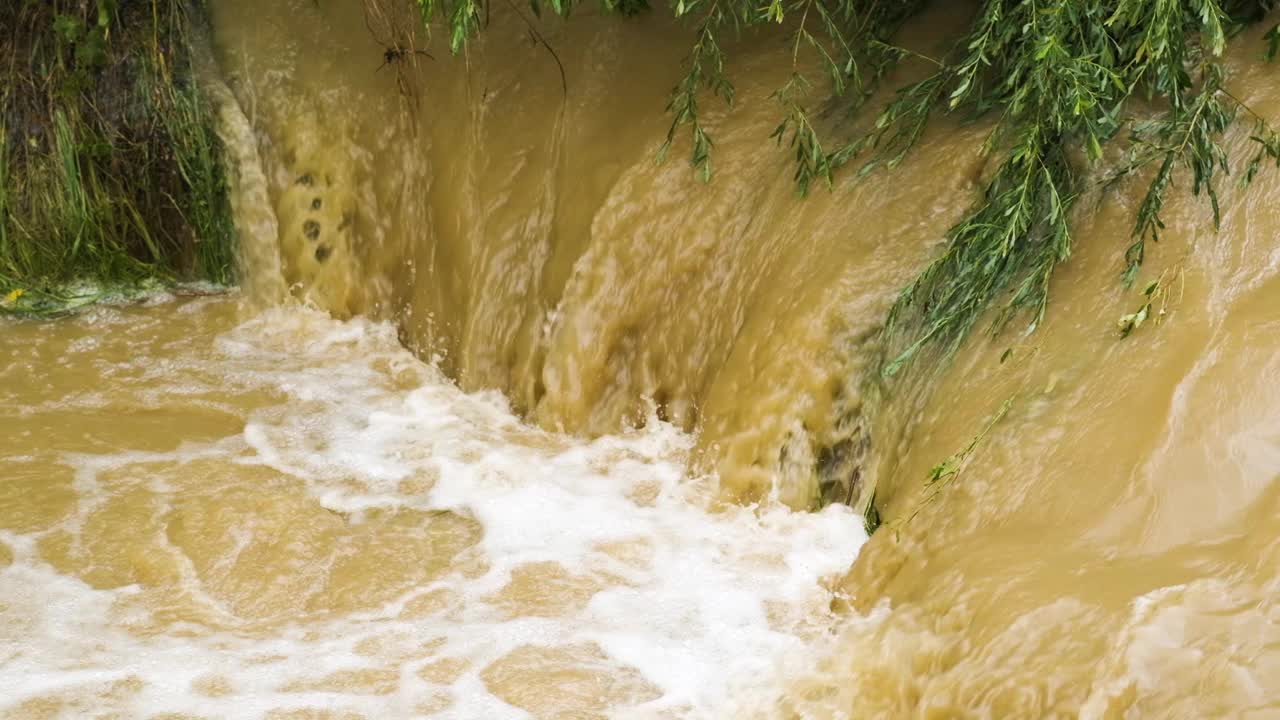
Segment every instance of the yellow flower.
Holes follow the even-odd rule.
[[[26,292],[22,289],[15,289],[6,295],[0,304],[7,306],[11,306],[16,303],[17,300],[22,297]]]

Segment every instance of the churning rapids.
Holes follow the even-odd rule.
[[[428,715],[469,718],[549,717],[719,716],[825,634],[830,593],[822,585],[847,568],[865,536],[851,512],[834,509],[813,515],[775,509],[709,512],[714,487],[684,477],[690,438],[668,425],[586,442],[536,430],[516,420],[499,393],[465,394],[398,345],[393,328],[358,320],[343,323],[301,308],[270,310],[238,326],[235,300],[213,299],[95,310],[66,324],[10,327],[6,400],[22,407],[3,443],[5,482],[0,501],[4,548],[0,603],[4,716],[401,717]],[[21,387],[13,375],[41,380]]]
[[[1280,176],[1264,171],[1248,191],[1224,185],[1220,231],[1193,197],[1173,198],[1140,284],[1161,282],[1153,321],[1121,340],[1115,322],[1143,301],[1117,282],[1142,178],[1080,202],[1075,254],[1055,279],[1052,310],[1034,335],[974,339],[946,364],[919,364],[887,388],[862,380],[879,352],[877,329],[894,295],[931,256],[982,185],[984,126],[937,123],[898,169],[797,200],[787,156],[767,145],[791,52],[767,32],[735,42],[736,106],[706,105],[718,176],[703,186],[681,162],[654,163],[667,127],[661,110],[687,48],[688,33],[656,16],[540,19],[537,33],[495,4],[490,27],[460,57],[387,52],[427,41],[409,7],[395,0],[212,1],[203,81],[220,108],[245,264],[240,291],[98,307],[71,319],[0,323],[0,710],[4,718],[803,718],[1280,718]],[[1257,112],[1280,121],[1280,92],[1256,31],[1232,41],[1228,86]],[[938,3],[903,40],[928,51],[965,19],[964,3]],[[932,466],[966,448],[959,476],[927,487]],[[873,494],[885,524],[868,541],[861,512]],[[1225,140],[1234,156],[1248,151],[1247,126]]]

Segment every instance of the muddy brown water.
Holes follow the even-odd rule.
[[[237,170],[237,208],[248,267],[243,292],[210,298],[161,298],[48,323],[5,322],[1,344],[0,641],[1,714],[17,717],[411,717],[1132,718],[1280,717],[1280,382],[1280,176],[1264,170],[1249,190],[1224,183],[1222,228],[1213,230],[1205,203],[1179,195],[1135,291],[1117,283],[1142,179],[1081,202],[1074,255],[1055,281],[1051,311],[1036,334],[974,339],[948,365],[918,366],[882,396],[868,397],[861,382],[884,310],[971,201],[985,167],[977,152],[984,128],[937,124],[895,173],[796,199],[787,157],[767,144],[789,51],[768,34],[732,46],[739,101],[732,110],[709,103],[717,178],[703,186],[680,161],[653,162],[666,130],[662,109],[688,38],[656,16],[624,22],[587,13],[540,27],[566,72],[516,17],[502,12],[465,56],[413,56],[383,67],[386,46],[410,42],[403,16],[364,12],[358,3],[221,1],[213,6],[212,77]],[[1255,32],[1233,42],[1229,86],[1258,113],[1280,120],[1280,97]],[[873,487],[886,524],[866,543],[856,511],[809,509],[832,482],[864,503]],[[1115,321],[1141,304],[1140,288],[1159,278],[1163,290],[1154,319],[1123,340]],[[943,7],[909,33],[924,48],[949,35],[960,11]],[[927,488],[930,468],[964,447],[998,416],[951,481]],[[1236,158],[1249,146],[1243,126],[1225,141]]]

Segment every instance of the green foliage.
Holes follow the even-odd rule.
[[[811,108],[806,105],[816,81],[806,71],[806,56],[816,58],[822,79],[828,82],[832,96],[846,100],[845,110],[853,113],[866,102],[885,75],[902,57],[913,54],[886,41],[926,3],[922,0],[902,0],[890,3],[841,0],[832,3],[821,0],[773,0],[760,10],[748,2],[713,2],[700,17],[697,39],[688,59],[689,70],[673,91],[667,147],[681,128],[688,126],[692,142],[691,164],[706,178],[710,176],[710,142],[699,120],[695,99],[688,98],[704,87],[732,104],[734,87],[724,73],[725,58],[718,37],[727,27],[735,31],[755,25],[786,22],[788,17],[795,19],[795,28],[790,35],[792,73],[786,84],[773,95],[783,109],[783,118],[771,136],[780,144],[785,144],[793,151],[796,163],[795,179],[800,193],[807,193],[814,180],[832,181],[834,172],[857,150],[853,144],[827,151],[816,128]],[[675,13],[679,18],[699,8],[699,3],[676,2]],[[713,67],[716,72],[706,73],[704,67]]]
[[[735,90],[724,74],[723,56],[709,20],[703,22],[691,55],[689,72],[673,92],[666,110],[675,118],[660,151],[660,159],[666,156],[675,139],[678,128],[685,124],[691,125],[692,163],[704,181],[710,180],[711,171],[710,161],[712,142],[699,120],[698,107],[698,97],[703,87],[708,87],[727,102],[732,103]],[[714,7],[710,12],[714,14],[718,12]]]
[[[188,231],[189,242],[194,251],[190,269],[191,275],[224,285],[233,282],[236,262],[235,231],[229,203],[229,189],[223,162],[223,149],[215,128],[216,120],[206,99],[192,80],[176,81],[164,66],[154,68],[148,76],[155,82],[153,93],[162,98],[163,110],[157,116],[165,134],[171,141],[170,154],[163,158],[176,172],[184,193],[174,205]]]
[[[776,94],[785,114],[773,137],[788,144],[796,159],[795,179],[802,194],[817,178],[830,182],[836,169],[858,159],[860,175],[900,164],[938,112],[996,119],[984,149],[996,169],[970,213],[948,232],[946,249],[902,293],[889,314],[886,335],[903,340],[900,350],[882,367],[886,376],[895,374],[932,343],[951,351],[995,305],[991,328],[997,332],[1022,310],[1030,316],[1028,332],[1040,324],[1047,306],[1054,269],[1071,253],[1070,215],[1090,167],[1101,159],[1103,146],[1127,128],[1128,160],[1111,181],[1150,166],[1156,169],[1137,215],[1122,277],[1127,284],[1136,280],[1149,241],[1158,240],[1164,203],[1180,172],[1188,172],[1194,194],[1207,196],[1216,223],[1220,216],[1216,180],[1229,167],[1219,139],[1243,105],[1226,91],[1220,58],[1229,34],[1270,10],[1271,2],[1200,0],[1097,0],[1073,2],[1038,0],[984,0],[965,31],[940,58],[927,57],[890,44],[894,34],[924,3],[880,3],[873,0],[774,0],[755,14],[734,15],[737,25],[793,19],[792,77]],[[807,49],[826,74],[830,94],[852,112],[860,108],[891,67],[906,57],[925,59],[931,70],[922,78],[899,89],[867,131],[840,142],[824,140],[805,101],[814,82],[802,72],[801,49]],[[693,164],[707,174],[711,142],[698,120],[690,86],[708,85],[703,66],[724,67],[715,33],[727,23],[710,18],[701,25],[688,73],[673,95],[673,128],[689,125],[693,136]],[[1261,117],[1253,138],[1260,148],[1243,175],[1250,181],[1265,159],[1280,161],[1280,138]],[[714,75],[715,92],[731,99],[721,73]],[[1280,29],[1267,34],[1270,55],[1280,46]]]
[[[966,462],[995,425],[1007,414],[1012,405],[1013,399],[1011,398],[1005,401],[997,412],[977,435],[962,449],[931,468],[926,479],[926,485],[930,486],[947,483],[960,474]]]
[[[1119,177],[1156,163],[1159,167],[1139,208],[1123,277],[1132,283],[1144,257],[1146,241],[1158,239],[1161,210],[1178,167],[1191,170],[1194,192],[1208,195],[1216,219],[1218,211],[1215,174],[1226,167],[1226,155],[1216,140],[1233,118],[1235,106],[1222,91],[1222,67],[1215,61],[1223,50],[1229,19],[1214,0],[1133,0],[1047,4],[987,0],[953,58],[927,80],[948,86],[945,112],[964,109],[973,114],[1000,113],[986,150],[1003,158],[979,203],[949,234],[948,248],[904,291],[890,314],[890,332],[907,322],[918,329],[913,340],[884,370],[892,375],[935,338],[953,349],[993,303],[998,303],[992,329],[999,331],[1019,309],[1030,311],[1030,331],[1044,318],[1054,268],[1071,254],[1070,212],[1081,188],[1082,166],[1099,161],[1103,145],[1128,125],[1131,153]],[[881,128],[908,127],[913,134],[905,140],[873,138],[872,144],[889,150],[895,160],[919,136],[916,127],[935,102],[921,103],[908,88],[881,113]],[[1135,94],[1166,109],[1154,119],[1138,120],[1125,112]],[[1083,163],[1070,153],[1075,147],[1084,149]]]
[[[1117,324],[1121,338],[1127,337],[1134,331],[1141,327],[1152,314],[1154,303],[1153,297],[1160,287],[1159,282],[1151,282],[1143,293],[1145,300],[1141,306],[1135,312],[1122,315]]]
[[[0,294],[23,288],[25,309],[74,305],[86,296],[64,290],[82,279],[109,286],[136,285],[155,279],[203,278],[224,284],[232,280],[234,232],[214,120],[193,79],[189,51],[190,8],[181,0],[57,0],[53,2],[22,2],[0,6],[0,25],[12,29],[12,42],[0,46],[0,65],[6,73],[0,104],[4,143],[0,153]]]
[[[893,523],[895,532],[911,521],[929,504],[938,498],[944,490],[962,475],[975,453],[983,443],[997,424],[1005,418],[1015,403],[1017,395],[1006,399],[998,409],[966,446],[931,467],[924,480],[925,490],[924,496],[911,513]],[[872,512],[877,522],[872,526],[868,520],[864,520],[869,535],[879,527],[879,515],[875,508],[875,495],[864,514],[864,518],[870,518]]]
[[[1150,320],[1154,325],[1161,323],[1169,311],[1171,284],[1168,270],[1147,285],[1143,291],[1141,304],[1134,312],[1123,315],[1117,320],[1117,328],[1121,338],[1127,337],[1140,328]],[[1180,301],[1184,280],[1184,274],[1179,270],[1175,275],[1179,285],[1179,299]]]
[[[1255,124],[1254,134],[1249,139],[1259,147],[1248,163],[1241,179],[1242,184],[1247,185],[1252,182],[1264,160],[1269,159],[1275,162],[1276,167],[1280,168],[1280,135],[1263,120],[1258,120]]]
[[[10,195],[11,180],[10,173],[10,145],[7,140],[10,134],[4,124],[0,123],[0,264],[15,256],[17,250],[10,235],[9,226],[10,209],[12,201]],[[4,280],[6,272],[12,272],[13,268],[0,265],[0,285],[9,285]]]
[[[691,164],[703,180],[711,178],[714,141],[700,117],[705,94],[731,104],[735,95],[724,47],[725,36],[752,27],[785,24],[789,33],[792,73],[775,95],[782,118],[771,136],[795,158],[794,178],[801,195],[855,161],[859,176],[900,165],[936,115],[953,113],[967,120],[990,116],[993,129],[983,148],[995,170],[970,212],[947,233],[947,246],[899,296],[886,322],[886,335],[898,349],[882,366],[884,375],[894,375],[931,345],[950,352],[988,314],[994,333],[1025,312],[1030,332],[1041,322],[1047,307],[1054,271],[1071,253],[1070,215],[1108,142],[1121,138],[1128,157],[1106,182],[1151,170],[1149,186],[1137,213],[1121,277],[1129,285],[1137,279],[1149,242],[1159,240],[1163,205],[1184,174],[1195,194],[1207,197],[1215,222],[1219,216],[1217,181],[1229,168],[1220,137],[1244,106],[1226,90],[1220,58],[1230,35],[1272,10],[1273,0],[981,0],[967,28],[936,58],[893,44],[899,28],[928,4],[923,0],[672,0],[671,12],[692,22],[693,38],[684,75],[673,89],[667,109],[672,121],[660,156],[666,156],[682,132],[688,131]],[[909,57],[929,68],[923,77],[898,89],[865,130],[845,138],[830,133],[832,111],[859,112],[893,68]],[[417,0],[425,18],[444,22],[455,52],[482,26],[484,0]],[[1267,160],[1280,164],[1280,135],[1255,114],[1257,151],[1241,176],[1247,184]],[[1280,51],[1280,24],[1265,34],[1268,58]],[[567,17],[573,0],[550,0],[552,11]],[[605,9],[624,10],[619,0],[604,0]],[[531,0],[537,12],[543,0]]]

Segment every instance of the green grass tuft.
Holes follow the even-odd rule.
[[[234,281],[234,234],[221,151],[211,111],[194,80],[190,43],[196,8],[182,0],[99,0],[92,2],[18,0],[0,7],[0,24],[12,32],[13,41],[0,46],[0,67],[7,89],[0,98],[0,134],[6,139],[0,154],[0,296],[21,289],[47,307],[60,299],[73,306],[87,296],[67,290],[86,281],[111,291],[196,279],[225,284]]]

